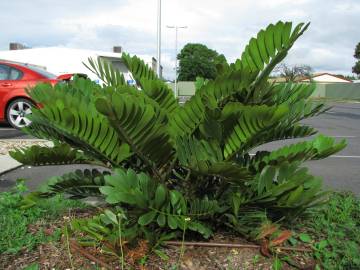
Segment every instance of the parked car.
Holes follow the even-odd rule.
[[[12,126],[19,129],[30,124],[32,122],[25,116],[31,114],[31,107],[34,106],[34,103],[26,92],[25,89],[40,83],[49,83],[53,85],[62,80],[71,78],[73,74],[67,74],[63,75],[60,78],[53,74],[48,72],[44,69],[33,65],[25,64],[3,60],[0,60],[0,122],[7,122]]]

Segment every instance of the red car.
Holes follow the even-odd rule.
[[[30,124],[32,122],[25,117],[31,113],[31,107],[34,103],[26,93],[25,88],[35,85],[42,82],[46,82],[54,85],[60,80],[69,79],[72,75],[59,78],[55,75],[48,72],[38,67],[31,65],[8,61],[0,60],[0,122],[7,122],[14,127],[19,129]]]

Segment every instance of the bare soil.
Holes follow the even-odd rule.
[[[163,252],[168,256],[168,260],[162,259],[153,253],[149,253],[146,242],[142,241],[137,247],[130,249],[125,246],[125,269],[169,269],[210,270],[222,269],[227,270],[243,269],[252,270],[259,269],[263,270],[272,269],[275,256],[283,256],[288,255],[297,266],[296,268],[284,262],[281,269],[314,269],[315,263],[308,254],[299,252],[280,253],[272,257],[268,258],[262,255],[258,249],[251,248],[193,247],[189,246],[185,247],[183,255],[181,257],[180,247],[170,246],[164,247]],[[67,239],[64,235],[60,241],[42,244],[38,246],[35,250],[29,251],[25,250],[15,255],[7,254],[0,254],[0,269],[9,270],[16,270],[23,269],[32,264],[38,264],[39,269],[49,270],[82,269],[121,269],[120,259],[116,257],[104,254],[100,249],[93,247],[79,247],[83,252],[101,261],[102,265],[93,261],[83,254],[75,247],[71,244],[76,243],[75,239]],[[253,244],[240,237],[224,232],[215,235],[209,242],[237,243],[238,244]],[[65,223],[71,218],[75,217],[86,217],[94,213],[87,213],[83,211],[79,211],[63,218],[49,225],[45,233],[50,234],[54,232],[55,228],[63,227]],[[37,230],[36,226],[32,226],[28,228],[29,232],[33,232]]]

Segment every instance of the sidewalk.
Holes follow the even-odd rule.
[[[0,175],[8,171],[16,168],[22,165],[22,164],[18,162],[12,158],[8,155],[0,155]]]
[[[0,175],[11,170],[21,166],[22,164],[18,162],[11,157],[9,156],[8,152],[16,147],[20,148],[24,147],[28,147],[35,144],[43,145],[47,145],[51,146],[52,144],[53,143],[45,140],[35,139],[1,139],[0,142]]]

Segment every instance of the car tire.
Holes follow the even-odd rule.
[[[34,106],[32,102],[30,100],[23,98],[17,98],[9,103],[8,107],[7,105],[6,116],[7,120],[10,125],[17,129],[20,129],[27,126],[31,124],[31,121],[27,118],[25,117],[30,114],[31,114],[31,110],[32,106]]]

